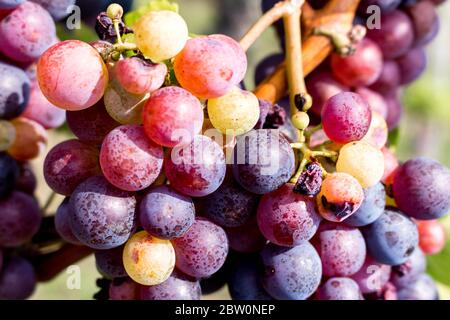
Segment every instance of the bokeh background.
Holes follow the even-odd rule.
[[[428,68],[425,74],[416,82],[404,91],[403,98],[405,110],[399,129],[399,138],[396,147],[399,159],[404,160],[420,155],[431,156],[450,168],[450,1],[438,8],[441,19],[440,34],[428,48]],[[187,22],[191,33],[198,34],[223,33],[238,39],[242,36],[250,25],[261,15],[260,0],[178,0],[180,12]],[[95,282],[100,276],[96,270],[94,260],[92,256],[77,263],[81,272],[81,289],[69,290],[66,284],[69,274],[64,272],[49,282],[39,284],[31,299],[92,299],[93,294],[98,291]],[[274,30],[268,30],[248,52],[249,66],[246,82],[248,89],[254,88],[253,74],[256,64],[269,54],[281,52]],[[438,282],[442,299],[450,299],[450,240],[441,254],[430,257],[428,265],[429,271]],[[59,26],[59,35],[61,39],[76,38],[88,41],[97,39],[94,30],[84,23],[82,29],[70,32]],[[45,184],[42,174],[42,166],[44,155],[32,163],[38,178],[39,183],[37,194],[42,206],[52,193]],[[65,126],[51,133],[47,150],[60,142],[73,137]],[[206,299],[225,299],[229,297],[226,287],[222,287],[218,292],[205,296]],[[47,213],[52,214],[63,198],[57,195]],[[450,217],[443,221],[450,236]],[[133,6],[137,7],[149,0],[135,0]],[[106,3],[102,0],[89,0],[93,7],[95,3]],[[87,13],[82,11],[82,18]]]

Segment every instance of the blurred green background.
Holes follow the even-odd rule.
[[[397,152],[399,159],[403,160],[420,155],[431,156],[450,168],[450,18],[450,1],[439,8],[441,20],[440,36],[427,48],[429,60],[427,72],[415,83],[404,91],[405,112],[400,125]],[[191,33],[198,34],[223,33],[239,39],[253,22],[261,15],[260,0],[178,0],[181,14],[187,22]],[[96,270],[94,260],[92,256],[79,262],[81,277],[81,288],[72,290],[68,289],[66,284],[69,274],[64,272],[50,282],[40,283],[31,299],[92,299],[93,294],[98,290],[94,281],[100,277]],[[269,54],[281,52],[273,30],[268,30],[248,52],[249,66],[246,83],[249,89],[253,89],[253,74],[256,63]],[[439,283],[439,287],[442,299],[450,299],[450,241],[442,253],[429,258],[429,271]],[[42,173],[43,156],[32,163],[38,176],[39,183],[38,200],[43,204],[51,193],[43,180]],[[50,134],[48,149],[58,143],[71,137],[69,131],[63,128]],[[82,38],[86,40],[95,40],[95,33],[84,27],[73,34],[61,34],[61,37]],[[226,287],[213,294],[205,297],[206,299],[229,298]],[[59,197],[53,202],[50,212],[54,211],[63,198]],[[448,234],[450,234],[450,218],[444,220]],[[136,7],[149,0],[135,0]]]

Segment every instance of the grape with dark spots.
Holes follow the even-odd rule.
[[[350,226],[357,227],[368,225],[372,223],[379,218],[379,217],[384,211],[386,194],[385,189],[382,183],[378,183],[373,186],[365,189],[364,190],[364,199],[359,209],[352,215],[345,220],[345,223]]]
[[[174,270],[170,277],[162,283],[158,285],[152,286],[141,286],[140,292],[140,296],[141,300],[200,300],[201,296],[201,290],[200,286],[199,281],[184,274],[179,271]]]
[[[316,296],[316,300],[363,300],[362,294],[359,288],[357,283],[353,280],[349,278],[341,277],[335,277],[327,280],[318,290]]]
[[[320,188],[322,184],[322,169],[318,163],[313,162],[308,164],[305,169],[301,174],[294,187],[293,191],[297,193],[311,197],[315,196],[320,192]]]
[[[398,289],[405,287],[414,282],[418,279],[420,275],[426,271],[426,258],[424,254],[420,248],[416,248],[413,253],[406,262],[396,266],[392,266],[391,281]]]
[[[54,222],[56,231],[63,240],[69,243],[77,245],[81,244],[72,231],[70,224],[70,206],[69,204],[70,198],[66,197],[63,202],[59,205],[54,218]]]
[[[30,94],[30,81],[24,71],[16,67],[0,62],[0,119],[11,119],[20,115],[25,109],[29,100]]]

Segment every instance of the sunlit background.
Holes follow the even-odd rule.
[[[427,71],[419,80],[405,90],[403,98],[405,105],[405,111],[400,125],[398,145],[396,147],[399,159],[403,160],[420,155],[424,155],[437,159],[450,168],[450,23],[450,1],[438,8],[441,19],[440,33],[433,43],[427,47],[429,61]],[[239,39],[253,22],[261,15],[260,0],[178,0],[181,14],[187,22],[191,33],[198,34],[223,33]],[[92,256],[78,262],[81,272],[81,289],[68,290],[66,283],[69,275],[64,272],[49,282],[39,284],[32,298],[37,299],[92,299],[93,294],[98,291],[95,282],[100,276],[96,270],[94,260]],[[253,72],[256,65],[261,59],[272,53],[281,52],[274,31],[268,30],[248,52],[249,66],[246,82],[248,89],[253,88]],[[429,271],[438,282],[442,299],[450,299],[450,241],[443,252],[429,259]],[[34,169],[39,177],[38,197],[41,204],[45,203],[51,192],[43,180],[42,173],[43,157],[33,162]],[[84,25],[83,29],[69,35],[60,28],[60,38],[80,38],[87,40],[96,40],[95,33]],[[67,129],[62,128],[50,134],[48,149],[72,136]],[[205,297],[211,299],[220,298],[224,299],[229,297],[226,287],[213,294]],[[62,198],[58,196],[50,207],[48,214],[53,213]],[[450,218],[445,221],[448,235],[450,233]],[[148,0],[135,0],[136,6]]]

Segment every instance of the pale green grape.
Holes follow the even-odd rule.
[[[170,241],[157,238],[152,236],[145,231],[142,231],[135,234],[129,239],[124,248],[123,255],[123,261],[125,269],[128,275],[136,282],[143,285],[157,285],[168,279],[174,268],[175,264],[175,251]]]
[[[4,151],[8,149],[13,143],[15,139],[16,135],[15,127],[8,121],[0,120],[0,151]]]
[[[355,141],[357,142],[352,142],[345,145],[341,148],[338,160],[336,166],[337,172],[344,172],[349,174],[356,178],[359,181],[363,188],[371,187],[381,180],[384,172],[384,158],[382,152],[368,143],[363,141]]]
[[[259,119],[260,111],[258,100],[254,94],[250,92],[242,90],[237,87],[221,97],[208,100],[208,112],[210,121],[215,128],[221,132],[230,135],[241,135],[251,130],[255,125]]]
[[[178,54],[184,47],[188,38],[188,27],[182,17],[176,13],[171,11],[152,11],[141,18],[134,26],[135,37],[137,46],[143,54],[154,62],[160,62],[171,58]]]
[[[142,124],[142,117],[141,117],[143,108],[150,94],[142,95],[136,95],[126,92],[116,81],[112,81],[107,88],[105,92],[104,99],[105,108],[110,116],[119,123],[124,124]]]

